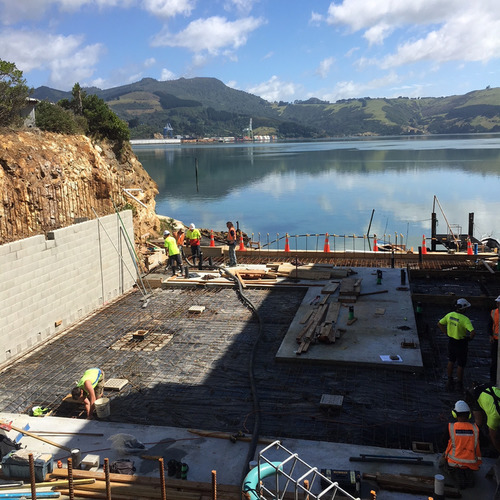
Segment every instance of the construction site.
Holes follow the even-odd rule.
[[[2,365],[0,403],[1,432],[35,454],[50,454],[43,479],[68,480],[57,492],[65,498],[137,499],[142,498],[201,499],[272,498],[420,498],[497,498],[496,460],[498,455],[485,434],[481,436],[483,463],[473,488],[461,489],[438,468],[438,460],[447,443],[447,427],[455,401],[465,398],[462,391],[446,390],[447,338],[436,326],[459,298],[466,298],[473,306],[467,311],[477,334],[470,344],[464,384],[489,381],[490,359],[488,320],[500,290],[497,253],[471,254],[467,252],[352,252],[276,251],[248,248],[238,251],[238,266],[227,267],[227,247],[204,242],[202,262],[185,268],[182,276],[172,276],[163,254],[152,246],[148,269],[139,273],[133,286],[55,334]],[[93,420],[86,420],[83,406],[71,400],[69,392],[81,373],[93,366],[101,368],[106,375],[105,406]],[[136,470],[133,475],[109,474],[109,461],[132,458]],[[31,476],[31,499],[53,491],[50,485],[36,493]],[[43,417],[34,416],[33,408],[43,408]]]

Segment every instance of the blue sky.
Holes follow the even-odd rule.
[[[70,90],[75,82],[104,89],[135,82],[145,77],[161,80],[197,77],[215,77],[231,87],[258,95],[269,101],[305,99],[316,97],[333,102],[339,99],[360,97],[447,96],[500,85],[500,1],[493,0],[310,0],[0,0],[0,59],[15,63],[32,88],[44,85],[61,90]]]

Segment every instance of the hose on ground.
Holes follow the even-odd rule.
[[[244,304],[251,310],[258,320],[258,334],[253,345],[248,364],[248,372],[253,404],[253,410],[255,417],[251,440],[240,482],[242,485],[249,470],[249,464],[254,458],[258,442],[260,430],[260,406],[254,376],[254,363],[257,346],[263,334],[263,322],[254,305],[248,297],[244,294],[241,282],[238,277],[230,273],[224,267],[218,267],[219,271],[237,284],[237,293]]]

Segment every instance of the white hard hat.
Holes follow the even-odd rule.
[[[195,224],[193,223],[191,223],[189,227],[191,228],[189,229],[195,229]]]
[[[456,301],[456,306],[460,308],[461,309],[465,309],[470,307],[471,305],[466,299],[462,298],[461,298]]]
[[[462,400],[460,400],[455,403],[454,411],[457,413],[466,413],[464,412],[470,413],[470,408],[468,404],[464,401]]]
[[[498,296],[495,300],[496,302],[500,302],[500,296]]]
[[[167,236],[171,233],[167,230],[165,230],[163,234],[165,236]]]

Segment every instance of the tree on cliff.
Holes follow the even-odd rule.
[[[103,100],[94,95],[88,95],[77,82],[72,88],[72,99],[62,99],[55,105],[49,105],[39,106],[37,113],[37,126],[45,130],[62,133],[82,133],[93,137],[104,138],[116,142],[121,150],[124,143],[130,139],[130,132],[127,124],[116,115]]]
[[[20,111],[26,107],[26,100],[29,96],[32,90],[28,87],[21,71],[17,69],[15,64],[6,61],[0,60],[0,126],[8,126],[22,120],[21,119]]]

